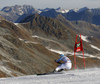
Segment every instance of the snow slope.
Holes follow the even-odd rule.
[[[100,84],[100,68],[95,68],[91,69],[79,70],[74,70],[66,71],[65,73],[65,71],[61,74],[56,74],[46,75],[42,75],[38,76],[36,75],[26,76],[18,77],[12,78],[14,77],[10,78],[1,78],[0,80],[0,84]]]

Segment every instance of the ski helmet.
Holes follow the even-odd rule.
[[[59,55],[62,57],[65,55],[61,54]]]

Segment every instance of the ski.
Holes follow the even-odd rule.
[[[51,72],[49,73],[37,74],[37,76],[42,75],[47,75],[58,74],[63,74],[63,72]]]
[[[48,73],[37,74],[37,76],[40,75],[44,75],[55,74],[52,72]]]

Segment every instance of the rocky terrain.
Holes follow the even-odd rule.
[[[35,15],[31,15],[22,20],[20,23],[16,24],[4,19],[5,18],[0,17],[0,77],[11,77],[27,75],[36,74],[47,72],[51,72],[52,71],[56,68],[58,64],[55,63],[54,60],[59,58],[59,53],[50,51],[50,49],[52,49],[62,51],[68,51],[72,53],[73,53],[74,46],[76,33],[71,28],[60,21],[59,20],[48,17],[44,17],[37,14]],[[87,57],[86,60],[86,66],[89,67],[100,67],[100,59],[95,56],[98,56],[99,58],[100,53],[99,53],[100,51],[90,46],[90,43],[88,43],[85,41],[83,41],[84,51],[86,53],[91,54],[95,57]],[[89,37],[88,39],[93,45],[98,47],[99,49],[100,47],[99,42],[100,42],[98,38],[91,38]],[[83,65],[82,59],[83,61],[83,59],[77,56],[77,67],[80,68],[84,68]],[[72,61],[74,68],[74,58],[73,54],[70,54],[69,56]],[[81,56],[80,54],[79,56]],[[72,69],[74,69],[73,67]]]
[[[79,20],[81,21],[69,21],[65,19],[67,18],[63,17],[60,13],[56,18],[57,19],[65,25],[71,29],[75,32],[77,33],[75,34],[80,34],[81,32],[82,35],[89,36],[93,36],[95,38],[100,38],[100,32],[99,34],[100,30],[100,26],[99,25],[91,24],[87,22],[83,21]]]

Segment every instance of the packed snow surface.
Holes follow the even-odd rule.
[[[37,75],[24,76],[20,77],[5,78],[1,78],[0,80],[0,84],[100,84],[100,68],[92,68],[94,69],[90,69],[78,70],[78,69],[76,70],[64,71],[60,74],[56,74],[42,75],[37,76]]]

